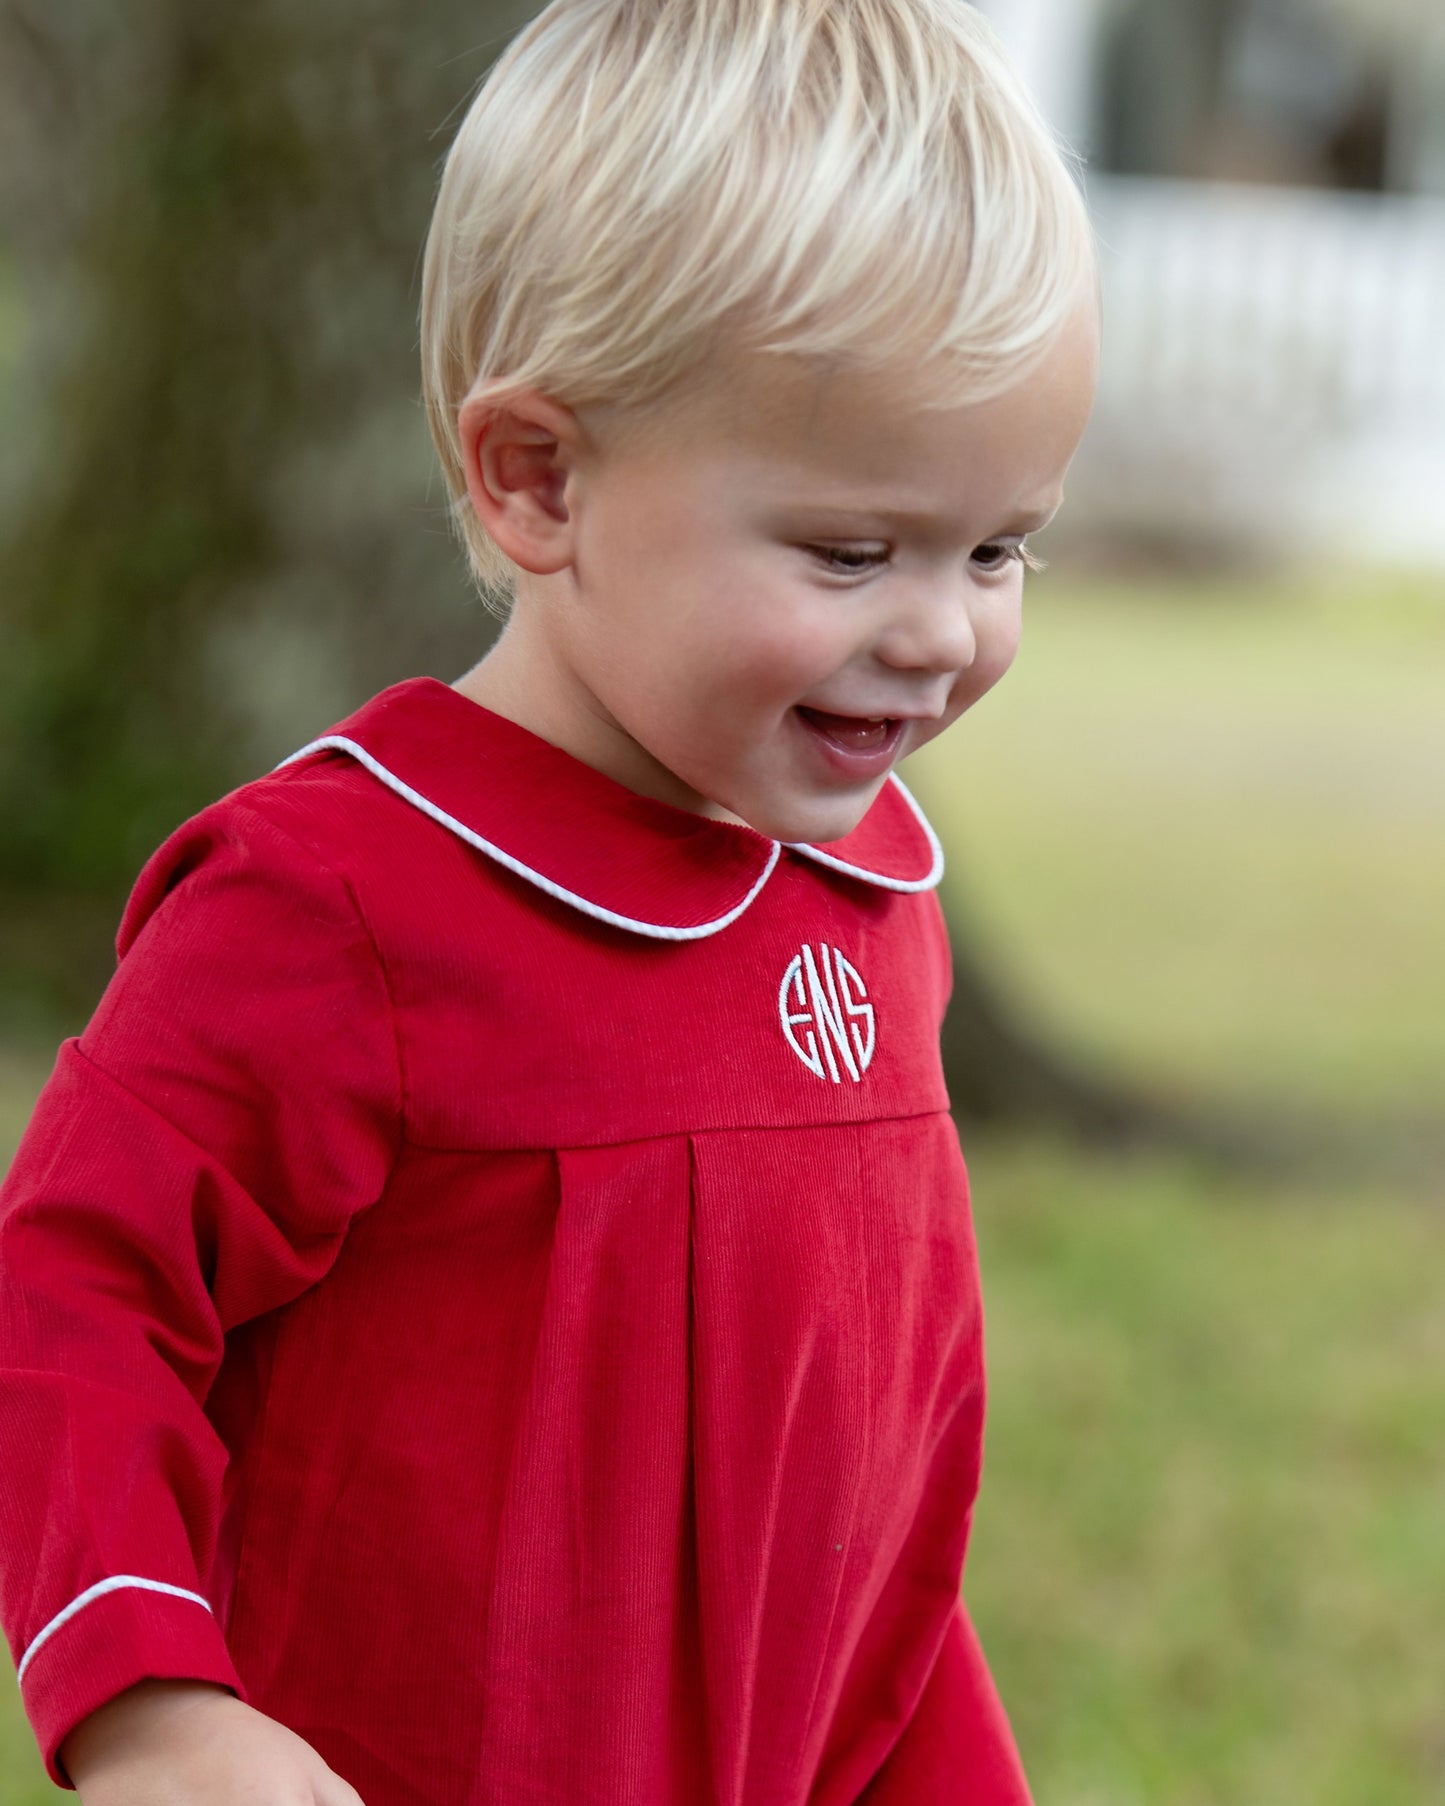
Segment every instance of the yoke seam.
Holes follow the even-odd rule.
[[[710,1137],[763,1132],[789,1134],[867,1127],[952,1117],[952,1110],[947,1105],[918,1111],[900,1112],[885,1116],[790,1123],[760,1122],[729,1124],[714,1128],[680,1127],[655,1134],[623,1136],[612,1139],[509,1145],[473,1143],[431,1143],[409,1135],[405,1139],[405,1147],[421,1152],[462,1155],[491,1154],[555,1154],[558,1150],[570,1151],[637,1146],[679,1139],[697,1140]]]

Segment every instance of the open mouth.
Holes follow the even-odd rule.
[[[796,711],[807,727],[834,751],[847,757],[871,760],[892,755],[901,738],[905,722],[895,718],[870,718],[841,715],[799,705]]]

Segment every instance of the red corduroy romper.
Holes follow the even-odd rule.
[[[217,1681],[293,1728],[375,1806],[1020,1806],[1028,1797],[1007,1725],[958,1597],[984,1418],[981,1319],[966,1181],[941,1077],[937,1036],[949,981],[936,841],[902,787],[891,780],[857,831],[827,848],[790,847],[641,798],[430,678],[388,689],[293,762],[217,803],[171,836],[142,873],[121,928],[119,970],[84,1035],[65,1045],[4,1189],[0,1238],[0,1453],[4,1614],[29,1712],[48,1758],[80,1717],[146,1675]]]

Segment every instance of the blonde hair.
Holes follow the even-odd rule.
[[[575,408],[605,405],[644,412],[701,371],[723,346],[881,370],[907,362],[926,375],[938,406],[983,399],[1015,382],[1061,330],[1094,263],[1087,213],[1065,158],[978,11],[961,0],[553,0],[504,53],[472,103],[446,160],[425,254],[422,305],[424,389],[429,421],[470,560],[483,589],[505,597],[515,571],[478,522],[467,498],[457,412],[473,389],[497,402],[532,387]]]

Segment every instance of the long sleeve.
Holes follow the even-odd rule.
[[[880,1771],[860,1798],[860,1806],[953,1806],[957,1802],[986,1801],[991,1806],[1031,1806],[1031,1797],[1015,1741],[966,1609],[961,1602],[949,1625],[934,1671],[915,1714]]]
[[[347,883],[241,794],[216,805],[172,836],[143,871],[121,927],[119,968],[85,1034],[64,1046],[0,1196],[0,1602],[29,1716],[56,1780],[55,1751],[73,1724],[130,1684],[147,1677],[195,1678],[242,1690],[206,1591],[217,1543],[226,1448],[204,1409],[231,1330],[290,1302],[331,1268],[353,1218],[379,1197],[398,1148],[401,1085],[385,972]]]

